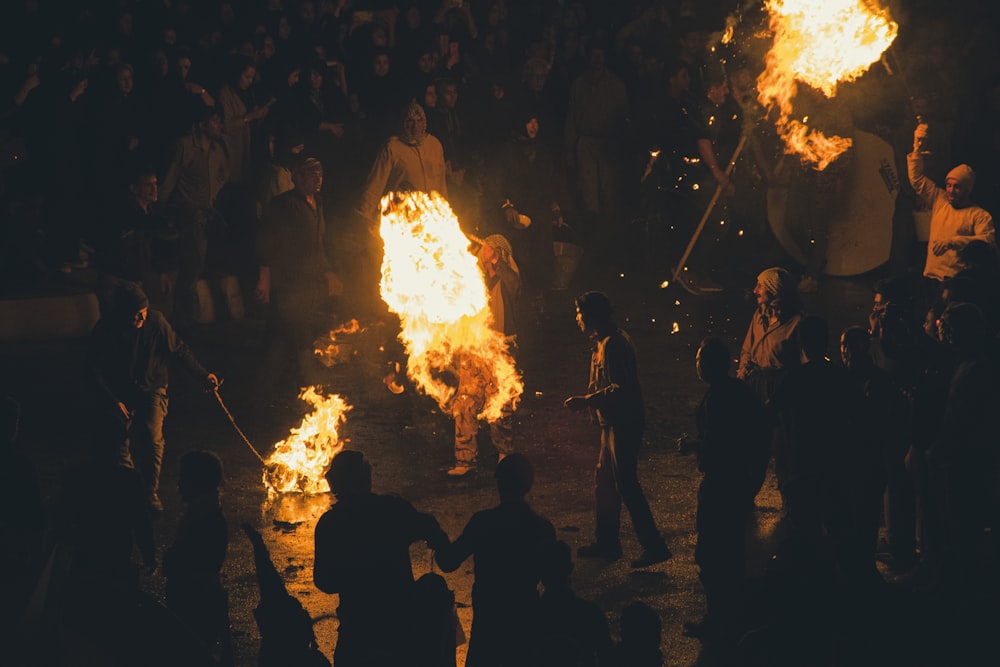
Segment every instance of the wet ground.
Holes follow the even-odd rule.
[[[519,360],[525,383],[524,399],[517,413],[516,444],[536,465],[536,483],[529,499],[574,549],[593,538],[592,474],[598,451],[598,434],[585,418],[562,407],[563,398],[586,388],[590,346],[575,327],[572,296],[586,289],[604,289],[616,304],[618,321],[631,332],[638,350],[649,423],[640,465],[641,479],[657,521],[675,553],[673,560],[644,570],[631,570],[626,561],[640,550],[625,515],[622,536],[627,558],[614,564],[578,560],[572,581],[576,592],[604,607],[616,635],[619,610],[638,599],[658,610],[663,620],[663,650],[667,665],[730,665],[730,661],[682,635],[683,622],[701,618],[703,601],[693,557],[696,490],[699,478],[693,457],[678,454],[673,440],[693,428],[692,416],[703,390],[692,363],[698,340],[707,335],[723,336],[736,354],[754,306],[749,296],[753,273],[736,278],[738,286],[718,295],[695,298],[676,288],[660,289],[653,277],[618,272],[577,279],[570,291],[552,293],[543,312],[527,308]],[[189,449],[212,448],[221,454],[227,470],[224,509],[232,530],[225,573],[240,665],[255,665],[259,636],[251,613],[258,597],[250,545],[238,527],[245,521],[259,527],[288,588],[314,617],[321,648],[329,657],[336,642],[336,598],[317,591],[311,583],[313,524],[331,501],[328,497],[285,496],[269,500],[261,484],[261,464],[235,432],[212,396],[200,391],[179,369],[173,376],[161,497],[166,507],[155,528],[161,550],[172,540],[181,506],[176,487],[177,460]],[[421,510],[433,513],[450,536],[456,537],[472,513],[497,503],[492,477],[496,456],[483,429],[478,473],[456,481],[444,475],[452,460],[452,426],[431,401],[410,390],[395,396],[380,381],[386,360],[375,352],[385,329],[374,326],[349,363],[330,369],[330,387],[353,406],[341,431],[350,448],[362,450],[372,463],[375,491],[401,494]],[[23,444],[38,462],[45,492],[51,499],[63,469],[74,456],[75,427],[66,418],[83,384],[83,340],[53,344],[20,344],[0,347],[6,383],[24,404]],[[185,336],[207,367],[226,378],[221,393],[241,428],[264,455],[297,424],[306,408],[289,396],[287,403],[255,408],[249,400],[260,352],[261,322],[252,320],[200,326]],[[818,293],[807,296],[809,310],[829,317],[833,333],[850,324],[864,324],[870,305],[872,276],[823,280]],[[751,570],[760,572],[769,555],[769,537],[779,515],[779,500],[770,479],[758,499],[758,535],[752,546]],[[472,561],[445,577],[456,595],[459,617],[467,633],[471,622]],[[411,549],[416,576],[432,569],[430,552],[418,544]],[[144,579],[142,586],[162,594],[163,579],[157,574]],[[464,664],[464,645],[459,650],[459,665]]]

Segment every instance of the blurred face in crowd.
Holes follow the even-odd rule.
[[[264,37],[262,44],[261,53],[264,59],[269,60],[273,57],[276,51],[275,43],[273,37],[269,35]]]
[[[138,204],[145,210],[150,205],[158,200],[158,180],[156,175],[151,173],[140,176],[130,189]]]
[[[307,196],[314,196],[320,193],[323,183],[323,170],[318,168],[304,170],[298,173],[296,183],[297,187],[301,193]]]
[[[384,77],[388,75],[390,70],[390,58],[388,54],[384,53],[381,53],[374,56],[372,66],[374,75],[377,77]]]
[[[309,69],[309,79],[310,87],[313,91],[317,91],[321,89],[323,84],[323,75],[318,71],[314,69]]]
[[[221,118],[218,113],[213,113],[208,119],[202,122],[201,127],[205,135],[212,139],[217,139],[221,138],[222,132],[222,123]]]
[[[182,81],[184,81],[188,78],[192,65],[191,59],[187,57],[182,57],[177,60],[177,71]]]
[[[539,123],[536,118],[532,118],[526,122],[525,126],[526,136],[530,139],[536,139],[539,131]]]
[[[417,65],[421,73],[428,74],[433,72],[436,67],[436,59],[431,53],[424,53],[419,57]]]
[[[117,77],[117,84],[120,92],[124,95],[128,95],[132,92],[134,85],[133,71],[131,67],[122,67],[118,70]]]
[[[445,106],[449,109],[454,109],[457,103],[458,93],[457,84],[449,83],[442,86],[441,96]]]
[[[425,89],[423,102],[425,107],[430,108],[435,108],[437,104],[437,89],[435,84],[429,84]]]
[[[238,83],[240,90],[248,90],[254,82],[256,77],[256,67],[248,66],[241,73]]]
[[[409,115],[403,122],[404,131],[407,136],[411,137],[415,140],[421,139],[426,133],[426,117],[414,115]]]

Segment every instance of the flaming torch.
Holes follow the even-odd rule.
[[[786,146],[786,152],[799,154],[803,160],[814,164],[821,171],[851,146],[851,139],[837,136],[828,137],[819,131],[808,127],[805,120],[793,119],[793,100],[801,82],[819,91],[827,98],[835,96],[838,85],[857,79],[887,50],[897,36],[898,27],[885,10],[866,0],[766,0],[770,29],[773,34],[773,43],[766,57],[766,69],[758,78],[758,99],[764,107],[778,110],[776,126]]]
[[[447,381],[448,371],[456,366],[457,359],[472,359],[490,375],[484,405],[477,418],[492,422],[501,418],[504,405],[516,404],[524,389],[505,336],[492,328],[487,290],[475,256],[469,250],[470,241],[461,230],[456,217],[445,199],[435,193],[412,192],[387,195],[382,199],[380,230],[384,248],[380,289],[383,300],[400,319],[400,339],[408,355],[406,370],[417,389],[434,399],[444,411],[455,392],[455,384]]]

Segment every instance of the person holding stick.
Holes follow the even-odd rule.
[[[693,293],[719,292],[723,289],[708,277],[705,264],[706,244],[702,241],[697,253],[691,254],[704,222],[696,223],[698,213],[706,203],[709,209],[703,218],[707,218],[722,193],[732,194],[734,190],[729,174],[728,166],[738,154],[734,152],[734,158],[719,156],[719,150],[713,144],[713,137],[698,101],[690,95],[691,75],[688,65],[681,61],[677,61],[668,67],[668,95],[658,144],[661,149],[659,160],[663,172],[661,180],[666,198],[663,204],[671,227],[679,231],[678,240],[694,237],[676,263],[672,274],[673,282],[680,278],[685,289]],[[728,94],[728,87],[723,76],[712,80],[712,104],[723,104]],[[704,194],[717,191],[710,202],[705,201]],[[719,112],[720,125],[722,116],[725,112]],[[713,126],[717,117],[712,116]]]

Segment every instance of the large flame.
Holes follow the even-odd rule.
[[[459,359],[477,364],[489,377],[484,404],[478,418],[493,421],[500,419],[504,405],[517,403],[523,391],[523,385],[509,350],[509,340],[492,328],[487,290],[475,256],[469,250],[470,241],[461,230],[457,219],[446,200],[435,193],[412,193],[388,195],[382,200],[380,231],[384,246],[380,295],[391,310],[399,316],[401,329],[399,336],[408,353],[407,374],[419,390],[433,397],[444,410],[455,391],[454,382],[448,382],[449,372],[455,368]]]
[[[344,446],[337,432],[351,407],[342,397],[336,394],[325,396],[319,392],[319,387],[305,387],[298,397],[313,406],[313,411],[305,416],[298,427],[292,428],[288,438],[276,443],[274,450],[265,462],[264,482],[270,497],[277,493],[298,492],[309,494],[327,493],[330,488],[324,477],[331,460]]]
[[[833,97],[841,83],[853,81],[866,72],[896,38],[899,26],[891,20],[887,11],[864,0],[765,0],[774,41],[766,57],[766,69],[758,79],[758,99],[765,107],[778,109],[777,128],[786,145],[787,151],[796,153],[822,170],[851,146],[851,139],[835,136],[827,137],[817,130],[808,128],[804,120],[793,119],[793,100],[800,82],[821,91],[826,97]]]

